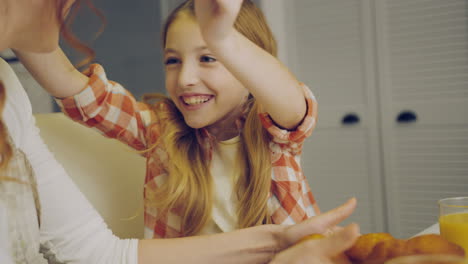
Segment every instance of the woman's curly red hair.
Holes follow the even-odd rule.
[[[67,0],[49,0],[52,1],[56,1],[57,18],[61,27],[61,35],[64,39],[71,47],[85,55],[85,59],[76,66],[79,67],[89,64],[95,57],[95,51],[79,40],[71,31],[70,27],[78,12],[84,4],[91,10],[102,20],[102,26],[96,35],[99,35],[103,31],[106,21],[104,14],[92,4],[92,0],[76,0],[73,4],[72,9],[69,15],[66,14],[65,9],[67,6]],[[6,90],[2,82],[0,80],[0,170],[6,167],[13,154],[12,152],[12,148],[8,141],[8,132],[2,116],[6,98]]]
[[[76,0],[73,5],[71,12],[67,15],[64,11],[66,5],[66,1],[62,0],[57,3],[57,18],[61,26],[61,35],[66,42],[73,48],[78,51],[86,55],[85,59],[84,59],[75,66],[78,68],[87,65],[94,60],[95,56],[95,51],[87,45],[78,39],[71,31],[70,27],[76,16],[79,10],[85,5],[93,12],[96,14],[101,21],[102,25],[96,34],[96,37],[100,35],[103,31],[106,24],[106,19],[103,13],[97,8],[93,5],[92,0]]]

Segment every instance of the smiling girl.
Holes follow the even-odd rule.
[[[120,140],[143,153],[147,160],[147,173],[145,183],[145,236],[159,238],[177,237],[226,232],[241,228],[271,223],[286,225],[297,223],[319,213],[318,209],[300,165],[300,158],[303,142],[311,134],[316,122],[317,104],[310,90],[296,79],[276,58],[276,43],[261,11],[249,0],[210,0],[196,1],[188,0],[173,11],[164,27],[163,40],[167,96],[147,95],[144,102],[137,102],[131,94],[117,83],[107,80],[104,70],[100,65],[93,65],[83,74],[75,69],[60,50],[50,54],[48,59],[34,60],[34,55],[22,59],[40,82],[58,101],[64,113],[76,121],[100,131],[103,135]]]

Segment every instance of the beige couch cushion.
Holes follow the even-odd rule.
[[[122,238],[143,238],[143,205],[142,198],[145,168],[145,160],[133,150],[118,141],[105,138],[93,130],[73,122],[61,113],[35,115],[37,124],[41,131],[41,136],[54,154],[56,158],[64,167],[72,179],[103,217],[106,222],[116,235]]]

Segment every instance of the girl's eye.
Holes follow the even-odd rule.
[[[169,58],[165,60],[165,65],[168,65],[180,63],[180,60],[176,58],[172,58],[174,57],[170,58]]]
[[[212,57],[208,56],[201,56],[200,60],[201,62],[205,62],[209,63],[212,62],[216,62],[216,59]]]

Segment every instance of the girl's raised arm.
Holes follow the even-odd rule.
[[[59,98],[64,98],[76,95],[85,88],[88,82],[89,78],[77,70],[63,52],[60,48],[50,53],[41,53],[15,52],[23,64],[44,89],[45,89],[53,96]]]
[[[61,107],[63,112],[72,119],[88,127],[92,127],[105,136],[111,138],[115,138],[135,149],[142,150],[147,147],[146,130],[149,125],[153,124],[155,120],[147,104],[137,102],[133,95],[118,83],[107,80],[104,69],[97,65],[92,65],[87,72],[88,76],[78,71],[70,62],[60,48],[50,53],[44,54],[17,52],[17,55],[26,67],[41,85],[45,89],[53,96],[59,99],[58,103]]]
[[[307,108],[303,89],[297,80],[279,60],[249,40],[234,28],[234,23],[241,8],[243,0],[195,0],[195,8],[202,35],[209,49],[217,58],[255,97],[278,125],[287,129],[294,129],[304,118]]]

